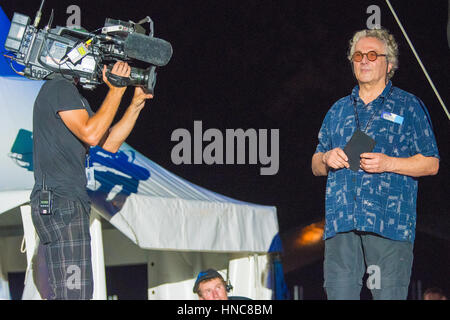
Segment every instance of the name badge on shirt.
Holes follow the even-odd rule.
[[[401,125],[403,122],[404,118],[401,116],[397,115],[393,113],[388,113],[390,112],[383,111],[381,117],[386,120],[396,123]]]

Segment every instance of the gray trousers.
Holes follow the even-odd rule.
[[[48,273],[48,278],[50,290],[50,295],[42,298],[61,300],[87,300],[92,298],[93,292],[93,282],[89,225],[90,221],[90,204],[67,199],[54,195],[53,200],[53,213],[50,215],[40,215],[38,205],[39,191],[36,196],[31,200],[33,224],[40,239],[40,246],[43,246]]]
[[[401,241],[395,241],[370,233],[352,231],[339,234],[325,241],[324,280],[324,287],[329,300],[359,300],[362,287],[363,276],[367,272],[369,277],[366,283],[375,300],[403,300],[407,298],[413,259],[413,243]]]

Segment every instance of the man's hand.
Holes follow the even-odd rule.
[[[350,166],[348,162],[348,158],[344,151],[340,148],[335,148],[325,153],[322,158],[322,162],[330,168],[334,169],[349,168]]]
[[[146,94],[142,88],[140,87],[136,87],[135,90],[133,98],[130,105],[130,108],[132,108],[137,111],[141,111],[144,106],[147,99],[152,99],[154,95],[150,94]]]
[[[141,87],[136,87],[131,103],[122,117],[111,129],[108,136],[104,140],[101,145],[103,149],[113,153],[117,152],[122,144],[130,134],[135,125],[136,121],[139,116],[140,112],[143,108],[147,99],[153,98],[153,94],[146,94]]]
[[[365,171],[369,173],[379,173],[388,172],[392,171],[392,158],[384,154],[380,153],[361,153],[360,167]]]
[[[126,62],[118,61],[117,61],[114,65],[111,71],[111,73],[116,75],[119,76],[127,78],[129,77],[131,72],[131,68]],[[107,69],[106,65],[104,65],[103,70],[103,81],[108,85],[109,89],[119,89],[125,93],[126,87],[120,88],[113,86],[108,80],[106,75]]]

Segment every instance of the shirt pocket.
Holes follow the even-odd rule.
[[[376,141],[376,145],[373,152],[383,153],[383,154],[394,157],[399,157],[407,153],[408,147],[407,138],[403,131],[403,125],[396,123],[384,119],[380,119],[380,124],[375,132],[373,133]]]

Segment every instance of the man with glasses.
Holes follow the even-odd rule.
[[[326,115],[318,136],[319,142],[312,158],[312,171],[315,176],[327,176],[324,237],[325,241],[324,284],[328,299],[360,299],[363,277],[367,270],[369,277],[367,283],[374,299],[406,299],[412,266],[416,219],[417,177],[437,174],[439,167],[439,155],[430,118],[425,106],[419,98],[392,85],[391,79],[398,66],[398,47],[393,37],[386,29],[376,30],[363,30],[355,33],[351,41],[348,55],[354,75],[358,83],[349,95],[336,102]]]

